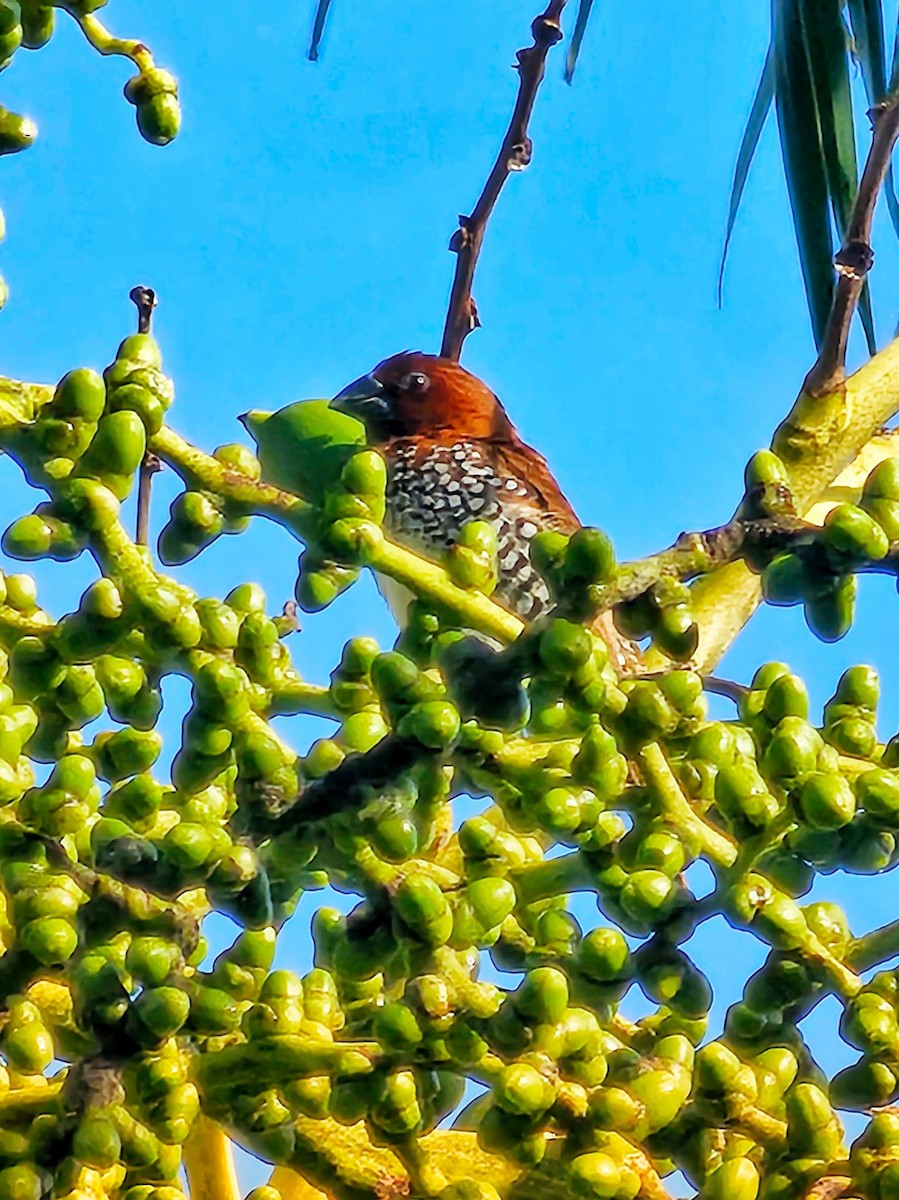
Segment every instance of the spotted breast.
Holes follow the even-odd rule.
[[[454,543],[462,526],[472,520],[482,520],[492,525],[497,535],[499,582],[494,597],[527,622],[539,617],[552,606],[547,585],[530,563],[530,539],[542,529],[559,528],[557,516],[536,510],[531,487],[511,470],[504,471],[487,446],[464,440],[452,443],[424,442],[419,439],[397,439],[387,445],[388,471],[386,528],[401,542],[432,558]],[[412,595],[389,580],[379,580],[379,586],[397,617],[401,618]]]

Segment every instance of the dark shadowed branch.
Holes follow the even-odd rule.
[[[152,486],[152,476],[163,469],[161,461],[154,453],[148,451],[145,455],[139,470],[135,543],[146,547],[149,539],[149,525],[150,505]]]
[[[899,95],[895,90],[882,102],[869,110],[874,133],[843,243],[834,260],[837,276],[831,308],[818,357],[804,382],[804,391],[811,395],[823,395],[837,390],[845,381],[845,360],[851,322],[874,258],[870,243],[872,222],[877,200],[884,183],[899,132]]]
[[[152,485],[152,476],[163,468],[161,461],[155,454],[147,451],[141,464],[138,479],[137,511],[135,541],[139,545],[147,545],[149,534],[149,516]],[[131,289],[129,297],[136,306],[138,315],[138,334],[149,334],[151,330],[152,314],[158,302],[155,291],[148,287],[141,285]]]
[[[155,290],[140,284],[131,290],[129,297],[136,307],[138,315],[138,334],[149,334],[151,329],[152,314],[158,303]]]
[[[322,777],[306,784],[297,796],[286,797],[276,791],[270,793],[264,784],[252,783],[243,786],[240,799],[242,819],[248,832],[267,837],[317,821],[323,820],[334,814],[362,807],[374,794],[434,753],[415,741],[407,740],[391,734],[365,753],[350,754],[340,765]]]
[[[482,192],[470,216],[461,215],[458,228],[450,243],[450,249],[458,256],[440,354],[454,361],[459,361],[464,340],[480,323],[472,291],[474,275],[488,221],[504,184],[510,173],[524,169],[530,163],[532,150],[528,127],[537,93],[545,73],[546,58],[550,49],[562,39],[560,19],[567,0],[549,0],[546,10],[532,22],[533,46],[518,51],[519,89],[511,121],[498,156]]]

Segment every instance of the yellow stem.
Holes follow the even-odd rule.
[[[244,505],[254,512],[274,519],[302,537],[308,535],[308,521],[314,512],[313,506],[301,498],[227,468],[216,459],[193,446],[168,427],[164,426],[149,439],[149,449],[180,474],[188,485],[199,485],[202,489],[215,492],[235,503]]]
[[[414,591],[417,596],[441,609],[448,610],[467,627],[507,643],[517,640],[525,625],[516,617],[481,593],[458,587],[443,568],[385,539],[383,545],[373,557],[370,564],[373,569],[390,577]]]
[[[115,55],[125,57],[133,61],[142,73],[155,67],[154,60],[147,46],[138,40],[120,38],[113,36],[97,17],[91,14],[82,15],[67,5],[63,5],[78,23],[88,42],[103,56]]]
[[[232,1143],[220,1126],[202,1113],[183,1149],[183,1162],[187,1177],[190,1200],[240,1200],[241,1195],[232,1153]]]
[[[658,744],[652,744],[637,752],[636,759],[640,770],[646,782],[652,789],[654,798],[660,805],[665,813],[671,816],[677,825],[696,840],[706,855],[719,866],[730,867],[737,860],[738,851],[731,839],[704,821],[694,811],[673,773],[662,749]]]

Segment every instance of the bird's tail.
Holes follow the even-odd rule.
[[[604,611],[597,616],[591,626],[593,632],[604,640],[608,647],[612,664],[620,676],[632,675],[638,672],[642,665],[642,657],[639,647],[620,632],[615,625],[610,611]]]

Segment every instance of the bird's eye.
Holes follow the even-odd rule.
[[[418,392],[422,393],[426,391],[430,384],[429,377],[423,373],[419,372],[412,372],[403,377],[400,381],[399,386],[403,391]]]

